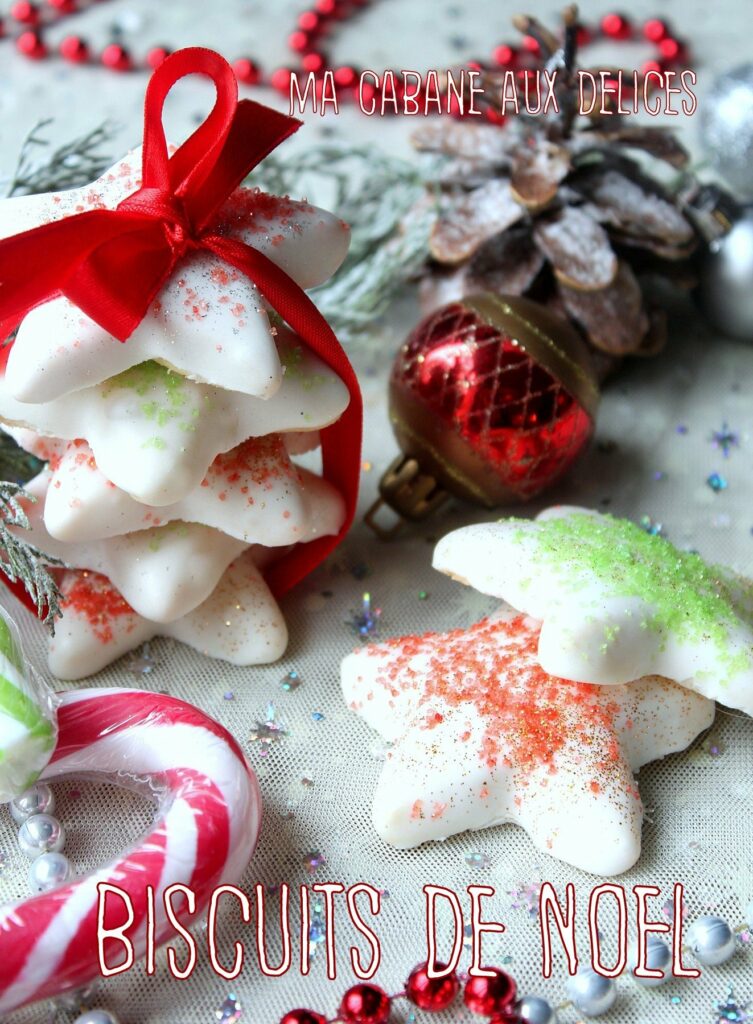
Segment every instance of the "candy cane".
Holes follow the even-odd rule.
[[[0,910],[0,1014],[85,984],[100,973],[97,942],[98,882],[114,884],[130,896],[136,917],[128,933],[137,959],[144,955],[147,942],[146,885],[155,887],[155,942],[163,942],[174,932],[164,913],[163,892],[168,886],[180,882],[195,891],[197,913],[208,903],[215,886],[239,880],[252,855],[260,824],[261,803],[258,785],[237,743],[223,727],[193,706],[171,697],[129,689],[87,689],[63,695],[58,717],[59,735],[53,758],[43,776],[45,780],[83,772],[106,773],[143,784],[143,779],[164,790],[154,827],[130,852],[72,883]],[[106,903],[104,927],[116,928],[127,916],[118,897]],[[104,945],[110,967],[117,961],[119,943]],[[178,920],[185,916],[185,900],[174,899]]]

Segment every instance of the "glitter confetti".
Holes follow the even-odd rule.
[[[286,692],[292,692],[298,689],[302,684],[302,680],[298,672],[293,669],[286,674],[281,681],[281,687]]]
[[[139,653],[131,656],[128,663],[128,671],[137,676],[143,676],[151,674],[156,667],[156,663],[150,652],[150,643],[145,643]]]
[[[242,1005],[233,992],[229,993],[221,1005],[215,1012],[216,1019],[223,1024],[235,1024],[242,1019]]]
[[[686,436],[689,432],[689,428],[686,424],[681,424],[676,427],[676,433],[682,436]]]
[[[325,717],[324,713],[316,711],[311,713],[311,718],[316,722],[324,721]]]
[[[326,939],[326,917],[324,900],[318,897],[313,900],[311,907],[309,931],[309,955],[312,960],[319,948]]]
[[[726,1024],[726,1022],[737,1022],[737,1024],[751,1024],[753,1017],[748,1013],[749,1003],[740,1004],[736,1000],[732,986],[729,986],[728,990],[727,997],[724,1003],[718,1002],[715,1005],[715,1014],[716,1012],[715,1024]]]
[[[469,866],[479,870],[484,870],[488,868],[491,862],[490,858],[486,853],[475,851],[466,855],[464,859],[466,863]]]
[[[381,609],[372,607],[371,597],[370,593],[364,592],[362,600],[362,605],[360,610],[355,610],[351,613],[351,617],[347,622],[362,639],[371,639],[377,634],[378,630],[379,621],[381,614]]]
[[[534,920],[538,918],[539,912],[539,900],[541,888],[541,883],[520,883],[515,887],[507,892],[511,899],[511,909],[524,911],[530,919]]]
[[[709,736],[703,741],[702,747],[705,752],[710,756],[715,758],[721,756],[724,752],[725,748],[724,744],[715,737]]]
[[[233,691],[226,691],[223,695],[223,699],[226,701],[230,701],[234,700],[234,695]]]
[[[418,596],[419,600],[424,601],[428,599],[429,595],[429,593],[425,590],[421,590],[418,592]]]
[[[262,752],[266,753],[271,745],[276,743],[289,734],[278,720],[275,705],[270,702],[267,707],[266,717],[264,721],[256,720],[250,734],[251,740],[260,744],[263,748]]]
[[[653,518],[648,515],[643,515],[640,520],[640,526],[644,531],[653,536],[659,536],[666,537],[662,523],[653,519]]]
[[[713,446],[721,451],[725,459],[729,457],[731,449],[739,447],[739,435],[730,429],[725,420],[720,430],[716,430],[711,433],[709,439]]]
[[[656,470],[653,474],[653,480],[657,482],[665,481],[668,477],[668,475],[665,471],[661,470]]]
[[[313,874],[326,863],[326,858],[320,851],[312,851],[304,854],[302,861],[304,868],[309,874]]]
[[[713,472],[707,477],[706,482],[709,488],[716,493],[718,493],[728,488],[728,482],[726,478],[717,472]]]

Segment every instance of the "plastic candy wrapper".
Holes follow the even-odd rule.
[[[50,759],[55,744],[56,726],[56,697],[25,658],[17,628],[5,611],[0,607],[0,804],[12,800],[33,784]]]
[[[159,694],[127,689],[86,689],[62,695],[58,711],[58,742],[43,778],[49,781],[65,776],[84,774],[143,792],[145,784],[159,801],[154,823],[137,844],[112,862],[55,889],[0,909],[0,1014],[83,986],[100,975],[98,924],[100,882],[117,887],[119,893],[103,901],[103,930],[117,929],[128,922],[130,900],[134,918],[125,933],[138,961],[148,948],[147,885],[154,890],[154,944],[160,944],[176,933],[166,916],[164,893],[169,886],[180,883],[190,888],[196,898],[192,914],[188,915],[188,902],[183,895],[173,895],[170,905],[177,920],[187,924],[208,905],[215,887],[238,882],[255,848],[261,817],[261,800],[257,781],[236,741],[223,727],[191,704]],[[109,969],[126,962],[128,949],[119,939],[104,938],[102,949]]]

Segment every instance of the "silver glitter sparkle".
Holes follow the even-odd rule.
[[[310,874],[314,873],[326,863],[326,858],[320,851],[312,851],[307,853],[303,857],[303,865],[306,871]]]
[[[250,733],[250,739],[260,744],[265,751],[272,745],[275,744],[288,735],[287,731],[277,718],[276,706],[271,701],[267,707],[266,718],[262,721],[257,719]]]
[[[127,665],[128,671],[137,676],[143,676],[151,674],[156,667],[156,663],[150,652],[150,645],[148,642],[144,644],[139,653],[131,656]]]
[[[467,865],[478,870],[485,870],[490,866],[491,860],[487,853],[475,851],[466,855],[464,859]]]
[[[362,600],[362,605],[360,610],[354,610],[347,622],[362,639],[370,639],[375,636],[378,630],[379,621],[381,614],[381,609],[372,607],[371,597],[370,593],[364,592]]]

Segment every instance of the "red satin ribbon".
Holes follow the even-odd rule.
[[[357,378],[333,331],[303,290],[264,254],[245,243],[216,234],[213,221],[220,207],[252,169],[301,125],[298,121],[249,100],[237,101],[237,81],[230,65],[214,50],[190,48],[175,52],[154,72],[146,91],[141,188],[113,210],[93,210],[52,222],[0,241],[0,337],[6,336],[32,308],[63,294],[113,336],[125,342],[142,319],[180,259],[191,249],[208,250],[246,275],[264,297],[315,354],[344,381],[350,396],[349,406],[338,422],[322,430],[323,475],[339,490],[346,503],[346,518],[339,535],[299,545],[271,566],[265,575],[275,594],[280,596],[315,568],[343,538],[354,518],[360,472],[362,402]],[[175,82],[192,73],[210,77],[218,93],[212,112],[170,159],[161,119],[165,100]]]

